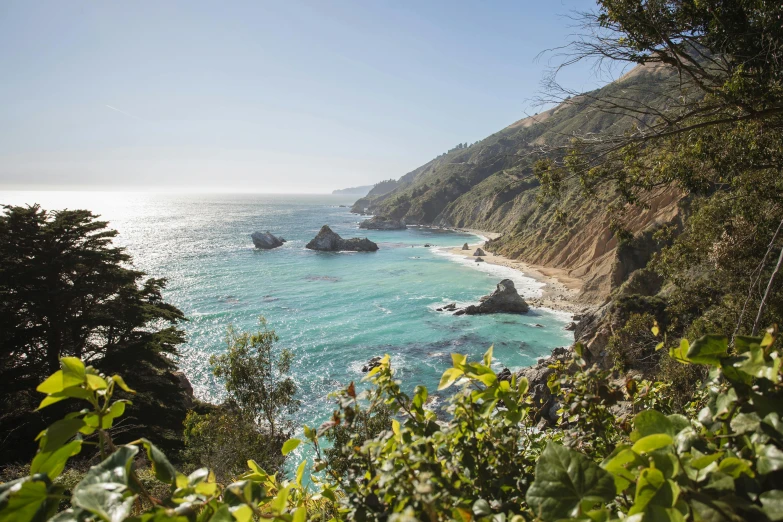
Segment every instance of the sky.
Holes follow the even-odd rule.
[[[575,31],[569,13],[594,8],[593,0],[515,1],[401,0],[157,1],[2,0],[0,10],[0,188],[25,190],[102,189],[315,193],[398,178],[459,143],[477,141],[542,108],[535,103],[546,69],[558,63],[556,53],[538,54],[568,43]],[[587,64],[577,64],[558,76],[566,86],[590,90],[602,84]]]

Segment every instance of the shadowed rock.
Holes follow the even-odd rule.
[[[373,218],[363,221],[359,224],[359,228],[373,230],[402,230],[407,228],[407,226],[399,220],[394,219],[381,216],[374,216]]]
[[[469,245],[466,243],[465,242],[462,248],[463,252],[465,250],[469,250]]]
[[[356,238],[344,239],[330,229],[329,225],[324,225],[320,230],[317,236],[306,245],[307,249],[322,251],[378,251],[378,245],[366,238]]]
[[[366,373],[377,367],[381,365],[382,357],[380,356],[375,356],[370,359],[361,369],[362,372]]]
[[[525,313],[529,311],[529,306],[518,293],[515,288],[513,281],[504,278],[497,286],[495,291],[491,294],[480,298],[480,304],[476,305],[470,305],[455,312],[454,315],[470,315],[496,313]]]
[[[481,248],[477,248],[473,255],[474,256],[485,256],[486,254]]]
[[[283,245],[285,241],[283,238],[275,236],[268,231],[264,232],[257,231],[250,235],[254,245],[257,249],[272,249]]]
[[[475,260],[475,262],[484,262],[484,259],[480,257],[477,257]]]

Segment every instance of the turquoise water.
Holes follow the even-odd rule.
[[[133,255],[136,266],[152,276],[169,278],[165,297],[183,310],[190,321],[183,325],[188,337],[179,362],[202,400],[220,401],[221,385],[210,375],[208,356],[224,349],[223,338],[228,325],[252,330],[263,315],[280,337],[280,344],[295,353],[293,371],[303,402],[297,421],[315,426],[327,419],[332,408],[327,394],[363,376],[360,367],[372,356],[389,353],[407,389],[424,383],[433,393],[442,372],[450,366],[450,352],[460,352],[476,359],[493,343],[496,368],[528,366],[555,347],[570,344],[573,334],[562,329],[569,315],[535,308],[528,315],[456,316],[435,312],[435,308],[449,302],[468,303],[493,290],[498,280],[511,276],[523,296],[537,295],[541,285],[513,270],[485,265],[444,253],[443,248],[478,242],[472,234],[413,228],[403,231],[360,231],[357,226],[361,217],[348,213],[355,196],[185,195],[76,192],[0,193],[0,204],[41,203],[45,209],[86,208],[100,214],[121,233],[116,241]],[[380,245],[376,253],[320,253],[303,248],[325,223],[343,237],[366,236]],[[283,247],[269,251],[255,251],[249,236],[254,230],[268,230],[289,240]]]

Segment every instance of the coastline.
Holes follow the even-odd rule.
[[[525,297],[526,301],[534,308],[545,308],[573,314],[582,314],[591,307],[577,302],[577,298],[582,289],[583,281],[569,275],[565,270],[529,264],[486,251],[486,255],[481,257],[487,264],[506,267],[516,270],[542,284],[540,297]],[[476,248],[483,248],[484,241],[497,238],[502,234],[473,229],[461,228],[456,228],[452,230],[471,233],[481,238],[481,242],[467,244],[471,250],[466,251],[459,247],[444,250],[452,255],[462,257],[466,259],[476,260],[472,254]]]

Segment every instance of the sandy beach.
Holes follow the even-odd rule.
[[[511,259],[485,251],[486,255],[481,257],[486,263],[515,269],[544,284],[541,298],[525,298],[532,307],[542,307],[576,314],[580,314],[590,307],[576,302],[577,297],[582,289],[583,281],[568,275],[565,270],[528,264],[521,261]],[[469,250],[464,250],[460,247],[447,250],[451,254],[461,256],[475,260],[473,254],[477,248],[483,248],[484,241],[469,244]],[[501,234],[473,229],[462,228],[457,230],[471,233],[487,239],[497,238]]]

